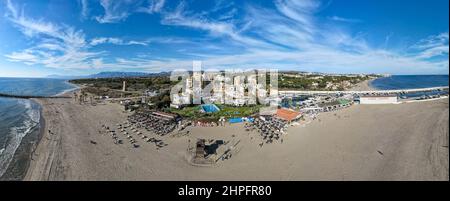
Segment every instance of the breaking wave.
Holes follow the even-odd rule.
[[[6,140],[5,147],[1,149],[0,156],[0,177],[4,174],[8,168],[9,165],[13,159],[14,155],[22,140],[26,135],[34,131],[39,126],[40,116],[40,111],[38,105],[28,100],[18,100],[17,102],[25,108],[25,112],[20,114],[22,122],[16,126],[10,128],[9,133]]]

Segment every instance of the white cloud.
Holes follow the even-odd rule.
[[[186,6],[182,1],[177,7],[174,12],[165,13],[163,16],[162,24],[169,25],[182,26],[201,30],[206,31],[214,37],[227,37],[238,43],[245,45],[264,47],[268,45],[266,42],[262,41],[249,37],[243,35],[239,33],[234,24],[227,22],[214,21],[209,19],[205,19],[198,16],[187,16]]]
[[[334,21],[343,22],[355,23],[362,22],[362,21],[358,19],[346,18],[337,16],[333,16],[328,18]]]
[[[16,8],[11,4],[9,4],[9,9],[12,14],[13,12],[13,17],[8,19],[26,35],[31,38],[37,39],[34,46],[20,52],[14,52],[8,55],[4,55],[11,61],[22,62],[29,65],[36,64],[41,64],[45,66],[57,68],[68,68],[85,67],[86,62],[91,58],[100,54],[99,52],[91,52],[85,49],[86,43],[84,34],[82,31],[78,31],[71,27],[66,26],[62,27],[56,25],[42,20],[35,20],[27,18],[23,13],[19,15],[14,14]]]
[[[79,1],[81,8],[81,16],[84,20],[85,19],[88,17],[89,13],[89,7],[88,0],[79,0]]]
[[[6,55],[5,56],[9,61],[20,62],[30,65],[34,65],[39,64],[47,67],[56,68],[74,69],[81,68],[92,68],[94,59],[104,55],[105,52],[95,52],[89,50],[90,46],[86,41],[84,33],[80,30],[76,30],[72,27],[68,26],[59,26],[43,20],[37,20],[26,17],[23,12],[19,13],[14,5],[9,1],[7,1],[8,10],[10,14],[7,18],[15,26],[31,39],[32,47],[26,49],[21,51],[16,51]],[[130,41],[124,42],[119,39],[110,40],[115,43],[132,44],[142,44],[141,42],[135,41]]]
[[[90,45],[94,46],[102,44],[108,43],[116,45],[141,45],[145,46],[149,44],[148,43],[147,41],[136,41],[132,40],[128,41],[125,41],[119,38],[109,37],[99,37],[91,40]]]
[[[117,23],[125,20],[131,15],[136,12],[142,12],[150,14],[155,13],[159,13],[162,9],[165,4],[165,0],[122,0],[118,1],[112,0],[100,0],[100,4],[104,10],[104,15],[95,17],[96,20],[100,23]]]
[[[320,7],[320,3],[319,1],[311,0],[295,1],[297,0],[276,0],[275,4],[279,12],[283,14],[285,16],[295,21],[300,24],[303,29],[308,32],[313,33],[314,31],[314,27],[312,15]]]
[[[104,15],[95,17],[96,20],[100,23],[116,23],[126,19],[130,14],[130,6],[134,4],[135,3],[133,0],[129,1],[124,1],[104,0],[100,0],[100,3],[104,10]]]
[[[165,3],[165,0],[153,0],[150,2],[152,2],[151,4],[154,12],[160,12]]]
[[[450,33],[446,32],[440,34],[427,37],[427,38],[420,41],[416,44],[411,47],[413,50],[417,50],[418,51],[417,56],[417,58],[423,59],[427,59],[439,56],[447,56],[448,58],[449,50],[449,34]]]
[[[168,70],[191,66],[191,59],[201,59],[209,67],[217,68],[226,67],[267,67],[300,70],[334,72],[394,73],[437,73],[448,72],[448,32],[425,38],[411,47],[412,53],[396,52],[392,50],[374,48],[365,39],[365,33],[353,33],[340,26],[336,21],[347,23],[362,21],[335,16],[323,19],[314,16],[322,8],[320,2],[312,0],[295,1],[291,0],[275,0],[275,9],[262,8],[252,5],[243,7],[244,18],[234,19],[236,8],[222,0],[217,2],[213,10],[205,13],[197,13],[189,10],[187,4],[182,2],[172,11],[167,8],[163,9],[165,1],[151,1],[135,0],[119,1],[101,0],[101,4],[105,11],[104,15],[96,17],[100,23],[113,23],[123,21],[134,12],[146,12],[150,14],[161,13],[161,24],[168,26],[176,26],[189,28],[205,33],[196,38],[164,37],[149,38],[144,41],[126,40],[115,37],[98,37],[87,40],[82,32],[66,26],[60,26],[41,20],[33,20],[25,17],[7,0],[7,6],[12,17],[8,18],[28,37],[43,39],[39,44],[20,52],[12,53],[6,56],[12,61],[20,61],[30,65],[37,64],[58,68],[105,68],[114,69],[129,68],[144,69],[149,71]],[[117,45],[146,45],[150,43],[171,44],[185,44],[177,52],[185,57],[172,56],[159,58],[155,55],[147,57],[104,59],[105,52],[91,52],[91,47],[106,43]],[[226,15],[210,14],[219,10]],[[429,60],[438,56],[447,58],[447,59]]]
[[[165,3],[165,0],[148,0],[148,5],[144,5],[138,8],[137,11],[139,12],[143,12],[151,14],[153,13],[157,13],[161,12],[162,9]]]
[[[449,51],[449,46],[447,45],[441,45],[443,46],[438,46],[430,48],[427,49],[419,53],[418,58],[423,59],[427,59],[432,58],[438,56],[443,56],[447,55],[448,57]]]
[[[218,20],[226,20],[233,19],[236,15],[238,11],[236,8],[234,8],[232,9],[219,17]]]
[[[18,14],[18,11],[17,10],[13,5],[10,0],[6,0],[6,5],[8,9],[11,13],[13,18],[17,18]]]
[[[243,53],[238,53],[225,55],[220,53],[198,54],[205,63],[213,67],[229,66],[239,67],[266,66],[316,71],[382,73],[388,73],[392,72],[409,74],[414,73],[440,73],[448,71],[448,61],[444,60],[438,61],[429,61],[423,59],[438,55],[448,57],[448,33],[429,38],[420,43],[421,50],[414,56],[387,50],[381,50],[370,46],[366,41],[363,33],[352,34],[335,24],[322,25],[314,15],[320,8],[320,2],[311,0],[300,1],[286,0],[275,0],[277,11],[250,6],[246,8],[247,17],[241,21],[220,22],[210,18],[193,14],[186,9],[186,5],[182,3],[172,12],[165,13],[162,23],[166,25],[181,26],[206,31],[214,38],[228,38],[233,43],[227,43],[226,47],[243,44]],[[351,19],[334,16],[329,21],[352,22],[363,22],[356,19]],[[177,63],[190,63],[185,61],[178,61]],[[441,41],[447,41],[444,45]],[[165,64],[170,68],[171,64]]]
[[[419,41],[419,42],[412,46],[412,48],[419,49],[425,49],[443,45],[448,45],[449,41],[449,33],[447,32],[443,33],[441,33],[437,35],[433,35]]]
[[[33,52],[29,50],[24,50],[26,51],[18,52],[14,52],[9,55],[5,56],[11,61],[20,62],[22,62],[28,65],[31,65],[39,63],[39,59]]]

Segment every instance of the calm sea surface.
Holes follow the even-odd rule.
[[[384,90],[406,89],[417,88],[425,88],[443,86],[449,86],[449,75],[395,75],[393,76],[380,78],[375,80],[371,82],[371,86],[377,89]]]
[[[388,90],[405,89],[422,88],[426,88],[444,86],[449,86],[449,75],[394,75],[396,76],[385,77],[374,80],[370,83],[371,87],[381,90]],[[441,95],[448,94],[448,91],[432,91],[430,92],[422,92],[410,93],[402,95],[401,98],[416,99],[420,98],[424,96]]]
[[[0,97],[0,176],[3,175],[12,160],[15,152],[19,146],[23,137],[32,132],[38,127],[40,119],[40,106],[33,101],[21,99],[3,98]],[[68,83],[64,80],[54,79],[30,78],[0,78],[0,93],[5,93],[21,95],[56,95],[65,91],[75,88],[75,86]]]

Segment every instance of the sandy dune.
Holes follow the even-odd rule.
[[[392,105],[356,105],[350,108],[335,112],[321,114],[318,119],[304,126],[290,127],[283,143],[265,144],[262,148],[258,145],[261,141],[256,133],[244,131],[242,124],[230,125],[225,127],[211,128],[200,127],[190,128],[190,136],[172,137],[158,137],[169,145],[158,150],[154,144],[138,141],[141,147],[133,149],[128,142],[120,145],[114,144],[110,136],[99,133],[102,123],[114,128],[116,123],[122,123],[128,114],[123,112],[121,107],[116,104],[99,105],[95,106],[75,104],[71,99],[44,99],[39,101],[44,107],[43,111],[46,122],[46,131],[50,129],[54,134],[45,133],[36,151],[25,179],[30,180],[448,180],[448,107],[448,99],[427,102]],[[188,164],[185,159],[188,140],[197,137],[231,140],[241,140],[238,153],[233,155],[231,159],[219,162],[216,167],[198,167]],[[157,137],[147,132],[148,137]],[[89,143],[92,139],[96,144]]]

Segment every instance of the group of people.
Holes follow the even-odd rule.
[[[219,126],[219,123],[215,122],[206,122],[196,121],[191,125],[199,127],[215,127]]]
[[[177,126],[178,125],[176,121],[164,119],[153,115],[153,114],[140,113],[136,113],[128,117],[128,121],[135,125],[138,128],[145,128],[145,129],[154,133],[158,135],[163,136],[173,131]]]
[[[208,122],[198,121],[194,121],[190,124],[193,126],[202,127],[210,127],[225,126],[226,121],[225,117],[220,117],[218,121],[214,122],[216,121]]]
[[[261,118],[256,118],[253,122],[245,124],[246,129],[251,130],[252,130],[256,129],[259,133],[263,140],[263,142],[259,145],[262,146],[264,142],[267,143],[271,143],[275,140],[280,140],[281,136],[286,130],[288,126],[285,121],[269,116]]]

